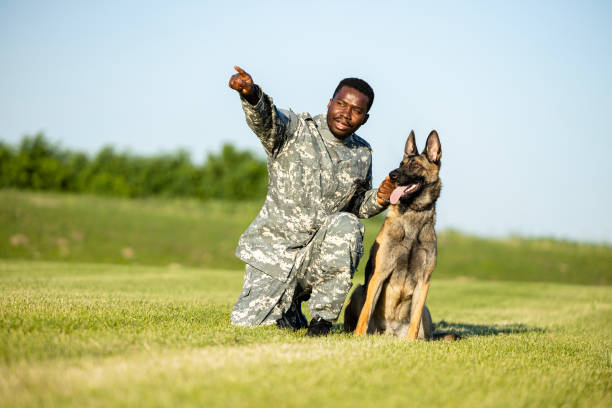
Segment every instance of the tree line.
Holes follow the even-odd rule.
[[[117,151],[111,146],[105,147],[91,157],[84,153],[61,148],[58,144],[50,142],[43,133],[25,137],[15,147],[0,141],[0,188],[9,188],[87,193],[127,197],[144,197],[153,196],[211,198],[235,200],[247,200],[265,197],[267,187],[267,170],[265,160],[258,159],[252,152],[239,150],[230,144],[224,144],[219,153],[209,153],[204,163],[198,166],[192,162],[189,154],[184,149],[171,153],[146,156]]]

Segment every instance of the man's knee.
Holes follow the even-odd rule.
[[[338,276],[345,273],[347,279],[351,278],[358,264],[363,252],[363,241],[364,227],[355,215],[344,212],[331,215],[326,222],[324,238],[321,243],[315,263],[324,274],[331,276]]]
[[[363,241],[364,230],[364,226],[354,214],[346,212],[340,212],[330,216],[327,221],[327,233],[342,236],[355,236],[359,241]]]

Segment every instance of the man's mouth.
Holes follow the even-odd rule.
[[[336,129],[337,128],[340,130],[346,130],[350,128],[350,125],[344,121],[336,118],[334,121],[336,125]]]
[[[413,193],[419,188],[419,183],[415,183],[404,186],[400,186],[394,189],[395,190],[391,193],[390,200],[390,204],[397,204],[400,199]]]

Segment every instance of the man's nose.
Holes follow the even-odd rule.
[[[351,118],[351,111],[350,107],[343,107],[343,108],[341,112],[342,114],[345,118],[350,120]]]

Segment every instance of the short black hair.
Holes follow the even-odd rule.
[[[347,86],[352,88],[362,93],[368,97],[368,102],[367,111],[369,111],[373,103],[374,99],[374,92],[371,86],[365,81],[361,79],[352,77],[341,80],[334,92],[333,97],[337,96],[336,95],[343,86]]]

